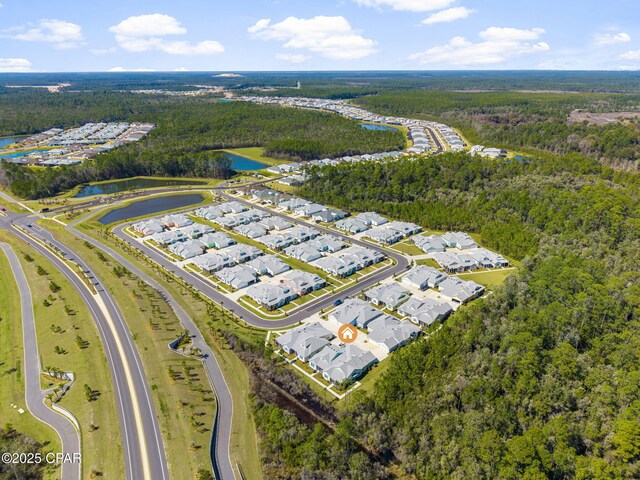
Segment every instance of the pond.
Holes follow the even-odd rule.
[[[369,130],[388,130],[390,131],[394,130],[398,130],[398,128],[386,125],[378,124],[365,123],[361,123],[359,127]]]
[[[7,145],[11,144],[24,138],[25,137],[3,137],[1,138],[0,139],[0,148],[2,148],[6,146]]]
[[[110,211],[98,220],[101,224],[105,225],[137,217],[156,213],[168,210],[196,204],[203,201],[204,197],[199,194],[190,194],[186,195],[176,195],[160,197],[136,202],[124,207]]]
[[[238,171],[246,171],[263,169],[267,167],[268,165],[233,153],[221,151],[219,153],[232,161],[231,169]]]
[[[131,190],[159,187],[172,186],[197,185],[206,185],[206,181],[166,179],[140,178],[131,178],[129,179],[119,180],[111,182],[83,186],[74,197],[85,197],[94,195],[98,195],[118,193]]]

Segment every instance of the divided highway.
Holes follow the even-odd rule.
[[[41,390],[41,367],[39,355],[31,290],[19,260],[12,248],[7,243],[0,243],[0,247],[9,261],[14,278],[18,286],[21,305],[24,352],[25,401],[28,409],[34,417],[53,428],[60,437],[62,445],[62,452],[53,452],[72,456],[81,454],[80,435],[69,418],[55,412],[45,405],[46,392]],[[62,480],[79,480],[81,476],[81,464],[78,456],[78,461],[62,463]]]
[[[103,289],[101,282],[88,266],[67,247],[56,240],[50,232],[36,225],[32,225],[29,217],[8,212],[6,216],[0,216],[0,228],[5,229],[29,244],[52,263],[58,270],[62,272],[78,292],[89,309],[98,328],[114,383],[123,443],[126,478],[132,480],[168,480],[169,476],[163,444],[150,392],[141,362],[123,317],[108,290]],[[87,276],[92,279],[98,294],[92,294],[82,279],[56,254],[44,245],[50,246],[56,249],[66,258],[79,264]]]
[[[67,230],[98,248],[118,262],[162,295],[176,315],[184,328],[190,332],[194,347],[199,348],[203,355],[202,362],[209,378],[216,396],[218,413],[212,431],[212,452],[215,460],[213,464],[218,480],[232,480],[236,478],[235,472],[230,457],[230,441],[233,406],[231,394],[213,352],[204,339],[198,328],[189,316],[164,287],[116,251],[96,239],[81,232],[69,225]]]

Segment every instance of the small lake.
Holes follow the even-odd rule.
[[[0,148],[2,148],[6,146],[22,139],[26,137],[2,137],[4,138],[0,138]]]
[[[385,130],[389,131],[398,130],[398,128],[386,125],[378,124],[365,123],[361,123],[359,127],[369,130]]]
[[[188,194],[186,195],[176,195],[161,197],[139,201],[127,206],[113,210],[106,214],[98,220],[101,224],[105,225],[116,222],[120,222],[132,218],[161,212],[172,209],[184,207],[202,202],[204,198],[201,194]]]
[[[231,168],[237,171],[246,171],[263,169],[267,167],[268,165],[262,163],[233,153],[220,151],[219,153],[227,158],[231,159],[232,163]]]
[[[0,154],[0,158],[17,158],[26,156],[32,153],[44,152],[48,150],[45,149],[35,149],[33,150],[24,151],[6,154]]]
[[[132,178],[105,183],[89,185],[82,187],[74,197],[85,197],[95,195],[113,194],[131,190],[150,188],[172,186],[197,185],[204,185],[208,182],[202,181],[166,179],[136,178]]]

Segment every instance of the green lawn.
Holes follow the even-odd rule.
[[[441,270],[440,266],[438,264],[435,260],[431,258],[426,258],[428,259],[422,259],[416,260],[416,264],[419,265],[425,265]]]
[[[129,275],[118,277],[113,271],[113,267],[120,265],[109,257],[106,264],[97,257],[97,249],[88,249],[83,242],[59,226],[47,226],[59,238],[85,259],[109,287],[126,320],[141,358],[150,388],[161,430],[171,477],[175,479],[191,480],[199,469],[210,469],[209,445],[215,407],[214,396],[207,392],[210,388],[206,374],[199,360],[181,356],[171,351],[167,345],[181,333],[181,327],[173,312],[163,299],[151,288],[136,277]]]
[[[76,291],[60,272],[42,256],[12,236],[2,232],[0,238],[11,244],[20,259],[32,292],[40,357],[43,369],[54,367],[75,373],[76,382],[66,395],[60,400],[59,405],[69,410],[77,419],[81,427],[83,463],[83,477],[88,477],[92,470],[101,472],[107,478],[124,476],[122,439],[111,375],[97,330],[87,308]],[[83,388],[85,384],[101,393],[94,402],[87,402]],[[54,294],[49,287],[51,280],[62,289]],[[53,384],[43,377],[43,388],[52,388]],[[86,342],[86,348],[79,348],[77,336]],[[41,266],[47,273],[43,275],[37,274],[37,266]],[[34,259],[30,263],[24,259],[24,252]],[[56,346],[66,353],[55,353]],[[22,340],[20,335],[20,355],[22,351]],[[49,306],[42,304],[46,300]]]
[[[516,269],[501,269],[497,270],[493,270],[478,272],[474,272],[459,274],[457,276],[464,280],[472,280],[491,289],[492,289],[502,284],[508,276],[516,272]]]
[[[402,252],[408,255],[414,256],[415,255],[422,255],[425,253],[410,241],[406,241],[395,244],[389,248],[391,248]]]

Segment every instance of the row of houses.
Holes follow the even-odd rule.
[[[482,145],[473,145],[470,150],[470,154],[473,156],[477,155],[490,158],[506,158],[507,155],[507,151],[503,149],[486,147]]]
[[[291,273],[286,274],[281,278],[279,283],[260,283],[251,285],[246,291],[246,295],[267,310],[273,310],[281,307],[298,298],[323,288],[327,285],[326,280],[319,276],[314,274],[298,270],[291,270]]]
[[[418,265],[410,270],[407,274],[402,277],[401,283],[407,286],[421,290],[425,290],[429,288],[438,289],[441,295],[456,303],[464,304],[476,298],[484,293],[484,287],[472,281],[466,281],[449,275],[434,268],[422,265]]]
[[[355,381],[379,361],[371,352],[360,349],[354,345],[336,345],[330,342],[336,337],[318,322],[314,322],[288,331],[276,338],[275,343],[286,353],[308,363],[313,370],[321,373],[323,378],[329,382],[338,384],[348,380]]]
[[[501,255],[484,248],[479,248],[463,253],[457,253],[450,251],[434,253],[433,257],[440,267],[449,273],[458,273],[475,270],[479,268],[485,268],[489,269],[509,267],[509,262]]]

